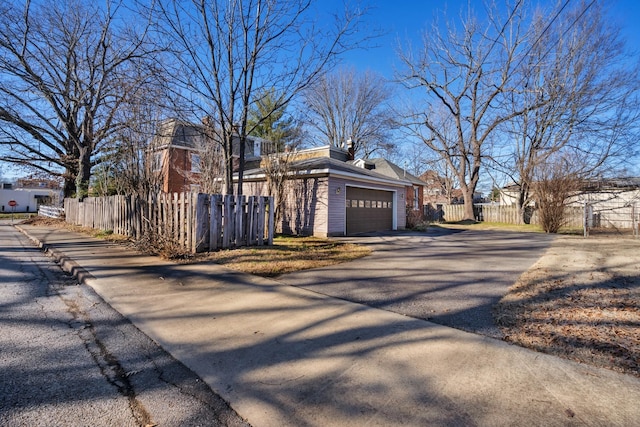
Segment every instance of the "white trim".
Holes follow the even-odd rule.
[[[324,169],[316,169],[300,171],[290,171],[289,176],[294,178],[299,177],[308,177],[321,175],[346,178],[363,182],[372,182],[384,184],[404,189],[407,185],[403,181],[392,179],[393,178],[388,179],[375,177],[348,172],[331,170],[326,168]],[[262,173],[257,174],[244,175],[242,180],[248,180],[252,179],[257,180],[266,178],[266,174]]]

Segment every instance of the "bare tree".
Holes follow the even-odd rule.
[[[522,89],[510,93],[513,110],[525,111],[507,124],[507,134],[501,138],[509,144],[501,149],[505,156],[494,156],[498,169],[506,173],[519,188],[518,204],[524,217],[532,198],[532,187],[538,168],[549,169],[549,160],[563,153],[563,158],[572,159],[572,171],[567,171],[569,182],[580,176],[585,178],[594,173],[599,173],[622,153],[628,156],[631,152],[629,143],[637,140],[637,126],[640,110],[637,98],[638,84],[636,64],[627,58],[617,29],[606,19],[602,5],[597,2],[580,2],[573,9],[561,8],[549,11],[540,11],[533,19],[528,56],[521,62]],[[551,183],[562,182],[556,169]],[[551,23],[548,16],[557,16]]]
[[[138,19],[136,32],[124,26],[118,18],[119,7],[112,7],[109,1],[104,8],[77,1],[69,1],[33,4],[28,0],[23,8],[11,2],[1,5],[2,21],[0,29],[0,121],[3,125],[0,132],[0,145],[6,150],[2,160],[64,177],[64,196],[86,194],[93,167],[102,161],[101,154],[105,145],[124,124],[116,121],[116,112],[125,107],[129,96],[142,88],[153,73],[140,70],[143,58],[150,53],[144,28]]]
[[[224,186],[226,193],[233,193],[234,157],[238,162],[238,195],[242,190],[246,137],[254,130],[248,126],[249,109],[256,101],[256,92],[272,88],[280,95],[272,107],[274,111],[285,105],[318,77],[325,68],[333,65],[341,53],[355,46],[349,40],[356,35],[355,26],[361,13],[346,11],[344,15],[338,16],[327,26],[319,27],[312,17],[313,8],[311,0],[236,0],[225,2],[212,0],[190,1],[162,0],[157,3],[159,15],[161,36],[171,41],[179,69],[172,73],[175,78],[176,94],[182,95],[191,117],[208,117],[212,134],[223,149],[225,167]],[[262,120],[271,116],[269,111]],[[236,137],[240,144],[233,144]]]
[[[557,233],[566,222],[566,208],[569,200],[579,192],[582,181],[579,174],[567,158],[560,156],[551,156],[546,163],[538,165],[536,169],[536,180],[533,186],[533,191],[537,206],[541,226],[546,233]]]
[[[422,50],[417,54],[406,52],[400,55],[407,70],[399,76],[407,88],[423,90],[424,101],[407,116],[407,125],[426,145],[437,153],[455,173],[463,194],[465,209],[465,219],[473,220],[473,196],[479,181],[483,161],[489,154],[489,143],[498,126],[510,120],[522,112],[504,108],[505,95],[511,91],[527,33],[521,28],[522,2],[518,3],[508,9],[508,16],[498,16],[495,8],[487,7],[488,22],[482,27],[469,6],[466,16],[462,16],[459,31],[452,23],[448,24],[444,34],[436,22],[425,35]]]
[[[204,137],[200,139],[197,145],[199,158],[198,177],[197,182],[200,187],[200,191],[210,194],[222,194],[224,190],[224,180],[222,179],[225,175],[224,148],[219,142],[221,138],[215,131],[214,127],[205,118],[204,125]]]
[[[159,125],[164,114],[162,110],[149,103],[143,102],[121,113],[131,117],[123,117],[122,121],[129,124],[117,132],[103,165],[111,170],[115,189],[118,194],[133,195],[145,197],[150,193],[156,193],[162,190],[162,175],[159,171],[164,168],[163,159],[155,157],[152,144],[153,139],[160,132]]]
[[[346,148],[348,139],[352,141],[354,152],[366,158],[379,151],[389,152],[394,146],[391,140],[391,133],[397,126],[395,114],[389,104],[392,94],[387,82],[379,75],[370,71],[359,74],[352,68],[339,70],[324,76],[304,92],[304,102],[307,109],[307,122],[319,135],[320,140],[332,146]]]

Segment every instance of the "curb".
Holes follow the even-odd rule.
[[[32,235],[26,230],[19,226],[14,224],[13,226],[28,238],[47,255],[53,258],[62,269],[64,271],[72,276],[81,284],[88,285],[87,280],[95,279],[94,276],[76,262],[58,250],[48,245]]]

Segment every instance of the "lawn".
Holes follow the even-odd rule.
[[[282,274],[301,270],[321,267],[351,261],[370,254],[371,250],[363,246],[334,240],[310,237],[277,236],[274,240],[273,246],[265,246],[218,251],[208,254],[205,258],[233,269],[265,277],[274,277]]]
[[[494,309],[494,318],[504,333],[507,341],[539,351],[582,362],[640,376],[640,240],[630,237],[624,238],[602,237],[586,239],[574,236],[559,236],[543,257],[518,279],[507,294]]]

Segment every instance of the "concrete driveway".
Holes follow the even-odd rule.
[[[369,246],[374,250],[370,256],[348,263],[283,275],[276,280],[326,295],[360,303],[463,330],[498,338],[503,338],[492,317],[492,308],[516,280],[539,259],[554,239],[552,235],[501,231],[479,231],[432,228],[427,232],[393,232],[372,234],[343,239]]]

